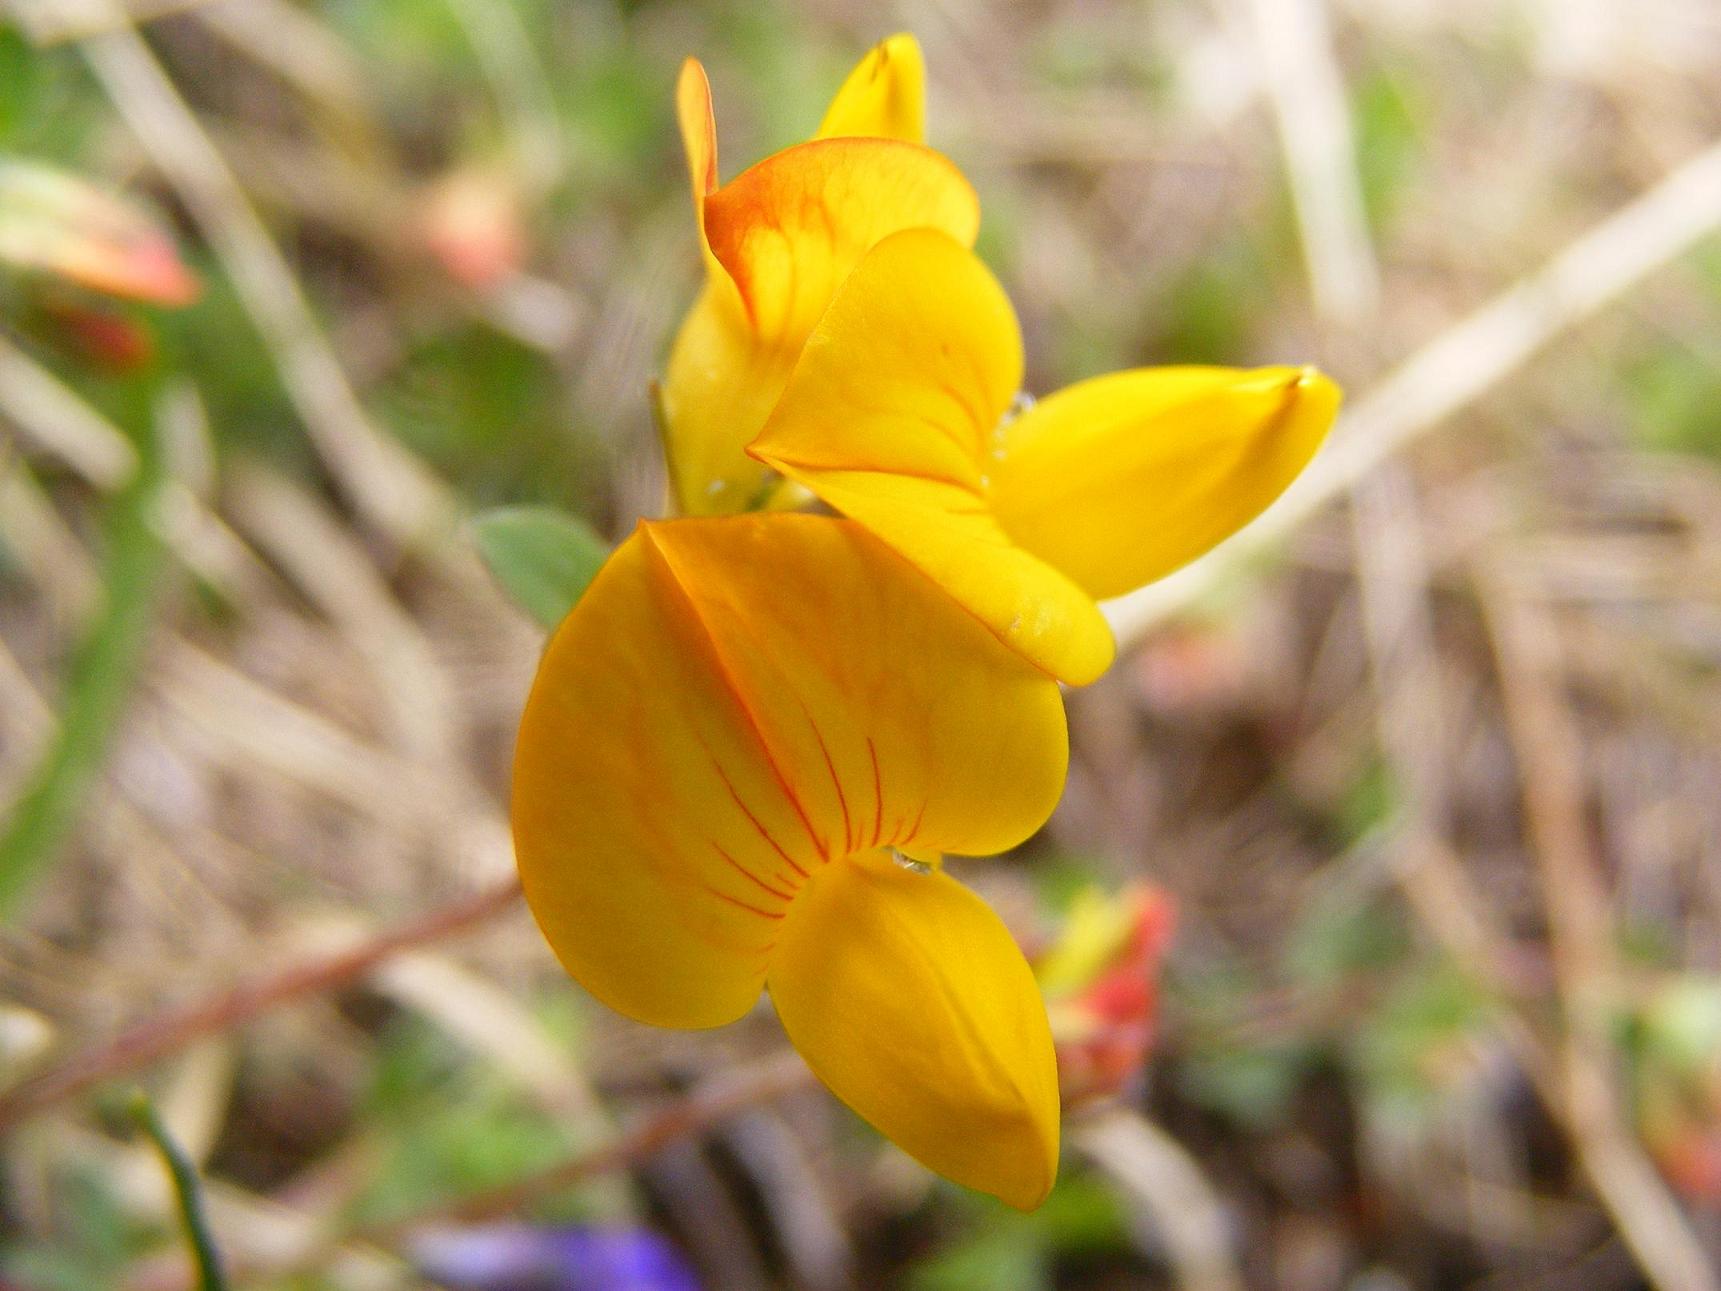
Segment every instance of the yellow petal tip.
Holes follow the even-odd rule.
[[[1314,367],[1285,365],[1248,370],[1196,366],[1135,369],[1090,379],[1052,394],[1010,425],[1004,452],[994,472],[990,502],[1012,540],[1066,575],[1096,600],[1122,595],[1167,574],[1212,548],[1264,510],[1302,471],[1330,431],[1341,398],[1337,385]]]
[[[861,59],[835,96],[816,135],[820,138],[847,136],[892,138],[918,143],[923,141],[925,132],[925,66],[919,43],[910,33],[898,33],[880,42]]]
[[[1044,1003],[1023,955],[1001,920],[982,900],[942,871],[917,872],[876,853],[831,864],[815,874],[785,921],[767,969],[770,991],[786,1031],[821,1080],[855,1111],[929,1169],[1023,1211],[1042,1203],[1057,1174],[1060,1108],[1055,1055]]]
[[[684,61],[678,79],[676,93],[677,118],[688,166],[696,207],[718,186],[717,157],[714,114],[710,85],[705,71],[698,59],[690,57]]]

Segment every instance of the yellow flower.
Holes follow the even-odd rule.
[[[1337,386],[1311,368],[1166,367],[1131,370],[1080,382],[1007,419],[1022,383],[1023,345],[1015,315],[998,282],[967,249],[934,230],[905,230],[880,241],[845,280],[814,332],[751,454],[868,528],[931,576],[1011,647],[1064,682],[1084,685],[1108,667],[1116,647],[1095,601],[1130,591],[1190,561],[1252,519],[1294,479],[1324,439],[1340,401]]]
[[[655,1026],[713,1027],[742,1017],[767,987],[788,1034],[816,1074],[858,1113],[933,1170],[1026,1209],[1041,1202],[1057,1172],[1057,1071],[1045,1008],[1024,957],[995,913],[935,864],[941,853],[990,854],[1018,844],[1045,820],[1062,789],[1068,748],[1058,689],[858,524],[828,517],[777,514],[645,523],[613,555],[551,641],[521,721],[511,811],[526,898],[566,969],[606,1005]]]
[[[707,280],[674,341],[658,397],[670,474],[680,509],[690,515],[744,511],[760,503],[769,474],[745,453],[779,395],[808,335],[851,268],[868,249],[889,233],[916,227],[935,228],[968,247],[978,231],[979,209],[973,189],[949,160],[923,145],[924,73],[919,49],[911,35],[888,38],[864,59],[839,91],[814,139],[780,151],[720,186],[710,90],[702,65],[691,59],[683,66],[676,96]]]

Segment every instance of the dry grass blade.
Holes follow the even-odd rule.
[[[1524,589],[1493,575],[1484,588],[1484,605],[1500,662],[1501,684],[1522,782],[1531,848],[1540,864],[1552,949],[1560,981],[1565,1030],[1559,1086],[1567,1126],[1591,1182],[1619,1223],[1621,1234],[1647,1275],[1661,1291],[1712,1291],[1721,1285],[1721,1275],[1627,1123],[1614,1072],[1616,1057],[1610,1032],[1620,1000],[1620,969],[1615,951],[1609,895],[1588,842],[1581,735],[1561,698],[1560,644],[1546,613]]]
[[[1721,144],[1712,145],[1569,245],[1544,265],[1450,327],[1375,384],[1345,412],[1329,446],[1274,506],[1224,547],[1174,575],[1108,605],[1107,616],[1124,646],[1201,598],[1241,562],[1274,548],[1293,530],[1398,451],[1495,387],[1551,342],[1714,233],[1721,224]]]
[[[97,1047],[73,1056],[0,1095],[0,1132],[102,1082],[137,1071],[209,1034],[230,1030],[286,1003],[346,987],[403,950],[439,942],[515,907],[519,897],[518,881],[511,878],[343,951],[295,964],[272,976],[240,984],[137,1025]]]
[[[1137,1206],[1171,1264],[1179,1291],[1241,1291],[1245,1284],[1231,1253],[1223,1206],[1194,1161],[1172,1138],[1144,1117],[1119,1107],[1089,1117],[1073,1128],[1072,1143],[1121,1184]]]
[[[17,425],[38,448],[60,459],[98,488],[110,490],[119,488],[134,476],[138,466],[137,452],[122,432],[88,408],[87,404],[39,365],[30,360],[4,336],[0,334],[0,412]]]
[[[227,166],[147,46],[122,14],[108,6],[103,16],[110,29],[81,42],[87,60],[119,112],[186,203],[227,270],[277,362],[286,388],[332,473],[368,520],[391,539],[410,547],[442,539],[454,523],[454,503],[445,489],[418,461],[371,424],[314,317],[299,285]],[[103,0],[80,0],[100,12]]]

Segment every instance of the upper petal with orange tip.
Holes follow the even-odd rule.
[[[855,524],[825,517],[776,515],[647,523],[619,548],[551,641],[522,719],[515,762],[512,821],[527,901],[570,973],[616,1010],[657,1025],[709,1026],[735,1019],[756,999],[785,913],[810,875],[855,853],[885,847],[986,854],[1015,845],[1043,823],[1061,791],[1067,753],[1060,696],[1051,682],[1013,656],[934,586]]]
[[[714,111],[709,81],[702,64],[697,59],[689,58],[683,62],[676,86],[676,114],[688,171],[696,229],[709,276],[723,276],[711,253],[705,229],[705,205],[708,197],[719,185],[719,169]]]
[[[909,38],[897,36],[867,57],[838,96],[819,138],[777,153],[720,186],[709,88],[702,68],[692,59],[684,66],[676,95],[708,283],[674,341],[660,392],[667,454],[681,509],[696,514],[731,512],[757,504],[766,472],[743,451],[775,402],[807,336],[856,261],[881,238],[904,228],[932,227],[969,246],[976,236],[980,211],[973,189],[951,161],[917,142],[922,96],[918,49]]]

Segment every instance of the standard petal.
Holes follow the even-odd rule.
[[[899,33],[884,40],[867,54],[853,70],[833,100],[815,137],[821,138],[850,136],[894,138],[916,143],[924,140],[925,116],[925,67],[919,44],[911,34]]]
[[[1068,759],[1062,699],[1049,679],[1014,656],[924,576],[856,524],[820,516],[772,515],[650,525],[649,535],[700,621],[723,676],[744,701],[749,720],[767,747],[787,789],[812,823],[825,856],[838,857],[883,846],[983,855],[1014,847],[1043,823],[1061,792]]]
[[[950,160],[924,146],[888,138],[825,138],[787,148],[750,168],[707,198],[705,221],[711,248],[739,289],[749,321],[763,337],[799,347],[856,261],[880,240],[901,229],[934,228],[967,247],[978,231],[979,207],[973,188]]]
[[[661,386],[666,453],[681,510],[695,515],[732,513],[757,505],[768,474],[745,451],[780,395],[808,334],[857,260],[881,238],[900,229],[925,226],[942,230],[967,246],[978,228],[978,205],[972,189],[950,162],[925,147],[893,140],[844,138],[811,142],[774,155],[695,204],[703,204],[702,239],[708,264],[707,285],[677,334]],[[707,103],[702,72],[691,90],[685,72],[683,102]],[[702,127],[689,131],[689,139],[705,138]]]
[[[618,549],[550,642],[522,719],[515,762],[513,817],[517,855],[528,900],[552,947],[573,976],[617,1011],[660,1026],[716,1026],[744,1013],[756,997],[783,917],[809,874],[859,848],[893,844],[948,851],[991,852],[1013,845],[1043,823],[1060,792],[1068,753],[1057,688],[1012,657],[920,575],[853,524],[824,517],[778,515],[646,524]]]
[[[1024,359],[1020,330],[1008,298],[986,267],[959,243],[936,231],[912,228],[884,238],[855,266],[806,342],[788,388],[752,450],[769,463],[812,471],[837,470],[913,476],[942,481],[978,495],[983,488],[997,430],[1021,385]]]
[[[940,871],[918,874],[875,853],[821,870],[803,891],[782,930],[769,964],[769,989],[786,1031],[815,1073],[844,1102],[915,1158],[941,1174],[1026,1211],[1043,1202],[1057,1174],[1059,1109],[1055,1054],[1044,1005],[1026,960],[1000,920],[978,897]]]
[[[755,456],[862,523],[936,580],[1005,642],[1051,674],[1077,685],[1092,680],[1109,664],[1115,647],[1092,598],[1045,562],[1013,545],[989,510],[987,498],[1000,424],[1020,385],[1023,363],[1020,333],[1007,297],[980,261],[952,240],[929,230],[910,230],[883,239],[856,267],[809,339],[781,399],[751,450]]]
[[[527,899],[549,943],[572,976],[617,1011],[658,1026],[717,1026],[746,1013],[758,996],[767,957],[797,884],[821,861],[816,840],[783,790],[741,704],[715,667],[700,624],[643,528],[615,552],[550,642],[522,717],[514,765],[512,817],[517,859]]]
[[[1277,367],[1246,370],[1205,367],[1167,367],[1126,371],[1078,383],[1045,399],[1008,426],[990,492],[992,510],[1014,542],[1065,573],[1096,599],[1120,595],[1159,578],[1200,555],[1247,523],[1279,495],[1311,459],[1333,423],[1341,395],[1335,383],[1311,368]]]

